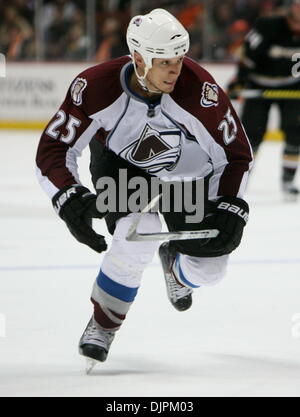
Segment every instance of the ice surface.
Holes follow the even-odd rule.
[[[299,203],[284,203],[281,198],[279,184],[281,144],[267,143],[263,145],[248,188],[248,198],[251,208],[251,214],[242,245],[232,256],[227,276],[218,286],[195,290],[193,307],[187,312],[178,312],[168,303],[157,255],[146,272],[137,298],[122,328],[116,336],[107,361],[93,370],[91,376],[86,376],[84,359],[77,354],[77,343],[92,311],[89,299],[92,285],[97,274],[102,257],[76,242],[52,209],[47,197],[37,183],[34,170],[34,161],[39,134],[35,132],[0,132],[0,178],[0,327],[0,396],[198,396],[300,396],[300,316],[300,259],[300,216]],[[88,158],[86,153],[80,163],[83,182],[90,185],[87,168]],[[104,223],[99,222],[96,229],[105,233]]]

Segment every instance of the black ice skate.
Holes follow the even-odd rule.
[[[300,193],[298,188],[294,186],[292,182],[288,181],[283,181],[282,184],[282,190],[284,198],[287,201],[296,201],[298,198]]]
[[[94,319],[92,316],[79,342],[79,353],[87,358],[87,365],[86,372],[89,373],[93,368],[97,362],[103,362],[106,360],[110,346],[114,338],[115,334],[114,332],[106,330],[102,328],[98,324]]]
[[[172,267],[176,257],[176,253],[175,253],[169,249],[169,243],[165,241],[159,248],[159,254],[164,274],[167,290],[167,294],[170,301],[173,306],[179,311],[184,311],[190,308],[192,304],[192,294],[193,290],[180,284],[176,279],[172,271]]]

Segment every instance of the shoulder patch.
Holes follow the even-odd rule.
[[[82,104],[82,94],[87,85],[87,80],[83,78],[76,78],[71,87],[71,96],[74,104],[78,106]]]
[[[219,94],[218,87],[216,84],[212,84],[208,82],[205,82],[202,87],[201,104],[204,107],[218,106],[218,98]]]

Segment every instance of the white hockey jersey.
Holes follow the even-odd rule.
[[[208,72],[195,62],[188,58],[184,58],[182,70],[172,94],[162,94],[155,102],[151,102],[131,91],[129,81],[134,67],[128,55],[120,58],[95,66],[84,71],[72,82],[64,102],[47,126],[41,137],[36,159],[38,177],[44,189],[51,199],[63,186],[80,184],[77,168],[76,159],[95,136],[111,150],[124,159],[153,175],[170,179],[199,178],[212,174],[209,190],[209,196],[243,196],[252,157],[251,148],[243,128],[228,98]]]

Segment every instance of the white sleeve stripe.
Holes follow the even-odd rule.
[[[245,193],[248,180],[249,172],[250,171],[245,171],[247,172],[244,172],[237,195],[238,198],[243,198]]]
[[[80,157],[83,149],[87,146],[99,128],[100,128],[99,123],[97,120],[93,120],[91,124],[88,127],[82,134],[75,143],[73,147],[71,148],[77,157]]]
[[[52,197],[60,190],[56,187],[55,187],[53,183],[45,176],[43,176],[41,171],[39,167],[36,166],[36,174],[39,182],[42,188],[48,196],[52,199]]]
[[[65,164],[67,169],[68,169],[71,174],[75,179],[78,184],[82,185],[79,178],[78,169],[77,159],[76,152],[72,149],[74,148],[71,148],[67,151],[66,156],[66,160]]]
[[[87,146],[98,129],[98,122],[94,120],[89,126],[82,134],[75,143],[73,147],[69,148],[66,154],[66,160],[65,164],[67,168],[75,179],[78,184],[82,185],[79,177],[77,161],[77,157],[80,157],[84,148]]]

